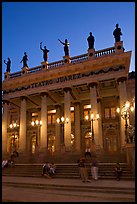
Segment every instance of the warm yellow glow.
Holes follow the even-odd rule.
[[[91,105],[84,105],[84,109],[91,109]]]
[[[18,125],[15,123],[13,123],[13,127],[16,127]]]
[[[99,119],[99,114],[96,114],[96,119]]]
[[[70,110],[73,111],[74,111],[74,107],[71,107]]]
[[[86,114],[85,119],[88,120],[89,118],[88,114],[87,116]]]
[[[52,109],[54,110],[50,110],[49,109],[48,114],[52,114],[56,113],[56,109]]]
[[[34,122],[33,120],[31,123],[31,124],[33,127],[35,123]]]
[[[42,125],[42,121],[40,119],[40,125]]]
[[[60,119],[58,117],[56,121],[58,124],[60,121]]]
[[[94,114],[93,113],[90,115],[91,119],[94,119]]]
[[[64,119],[65,120],[63,116],[61,118],[62,123],[63,121],[64,123]]]
[[[69,122],[69,118],[66,118],[66,122],[68,123]]]
[[[120,109],[119,106],[116,110],[117,113],[120,113]]]
[[[14,125],[10,124],[10,128],[13,128],[13,126]]]
[[[37,126],[39,123],[39,121],[37,120],[35,122]]]
[[[133,113],[134,110],[134,107],[132,105],[130,109]]]
[[[128,108],[130,107],[130,102],[128,100],[125,104],[125,107]]]

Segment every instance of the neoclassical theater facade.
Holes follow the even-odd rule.
[[[4,79],[2,83],[2,89],[3,93],[2,98],[3,103],[2,112],[2,152],[3,156],[17,150],[20,155],[25,155],[29,158],[38,154],[47,156],[50,155],[63,157],[67,153],[72,156],[77,154],[82,155],[87,147],[93,148],[99,154],[112,155],[116,153],[120,153],[125,145],[125,119],[116,111],[117,107],[122,108],[124,104],[128,99],[131,103],[135,95],[135,79],[134,74],[129,73],[130,62],[132,52],[124,50],[122,41],[115,43],[113,47],[108,48],[96,51],[95,49],[88,50],[86,54],[72,57],[68,56],[64,56],[62,60],[50,63],[46,62],[41,62],[40,66],[31,68],[27,67],[23,67],[20,71],[14,73],[4,72]],[[128,117],[128,123],[134,124],[134,117]]]

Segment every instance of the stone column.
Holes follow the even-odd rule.
[[[2,153],[3,155],[7,154],[7,139],[8,141],[7,135],[8,121],[8,106],[9,102],[5,100],[3,102],[3,106],[2,121]]]
[[[98,141],[99,141],[98,145],[100,145],[98,147],[100,151],[103,150],[103,142],[102,129],[102,119],[101,114],[102,116],[101,109],[101,99],[97,99],[98,112],[99,116],[98,124],[99,134]]]
[[[125,84],[126,80],[126,77],[122,77],[118,79],[117,78],[118,85],[119,95],[120,109],[121,109],[124,104],[127,100],[127,96],[126,83]],[[121,146],[125,146],[125,121],[121,116],[120,119],[120,125],[121,141]]]
[[[20,123],[19,138],[19,151],[24,154],[26,153],[26,104],[27,98],[24,96],[22,96],[21,98],[21,102],[20,117]]]
[[[70,151],[71,149],[71,110],[70,112],[71,102],[70,97],[71,97],[70,93],[71,89],[69,88],[64,88],[64,115],[65,121],[67,117],[68,118],[68,122],[65,122],[64,127],[64,142],[66,151]]]
[[[80,152],[81,148],[81,141],[80,126],[80,106],[79,102],[77,102],[73,105],[76,106],[74,108],[75,112],[74,116],[75,114],[75,120],[74,118],[75,124],[75,129],[74,142],[75,150],[78,152]]]
[[[60,123],[58,123],[56,122],[55,129],[55,151],[59,153],[61,150],[61,136],[60,127]],[[61,114],[60,106],[58,105],[55,106],[56,110],[56,119],[57,121],[57,118],[60,118],[61,116],[60,112]]]
[[[45,92],[41,94],[41,119],[42,123],[40,137],[40,151],[48,152],[47,151],[48,147],[47,140],[47,101],[48,93]]]
[[[89,84],[90,90],[90,99],[91,109],[91,113],[95,114],[94,115],[95,118],[97,113],[98,113],[97,98],[97,94],[96,87],[97,89],[97,84],[98,83],[94,82]],[[94,134],[94,141],[95,145],[99,145],[99,131],[98,120],[94,120],[93,122]],[[91,123],[91,133],[92,131],[92,121]]]

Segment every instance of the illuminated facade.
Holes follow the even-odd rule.
[[[100,154],[108,155],[109,154],[120,153],[125,143],[124,121],[116,112],[116,107],[122,107],[126,100],[132,100],[135,95],[135,77],[129,77],[129,71],[131,55],[131,51],[124,52],[123,41],[115,43],[114,47],[96,51],[94,49],[88,50],[88,53],[75,57],[65,56],[63,60],[51,63],[46,62],[42,62],[40,66],[32,68],[24,67],[21,71],[14,73],[4,72],[5,77],[2,84],[3,96],[2,140],[2,154],[11,153],[15,148],[22,155],[32,156],[37,154],[49,156],[62,156],[62,154],[79,155],[83,154],[86,147],[90,147]],[[134,118],[132,118],[132,123],[134,123]]]

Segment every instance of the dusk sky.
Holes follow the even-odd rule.
[[[43,42],[43,48],[45,44],[50,51],[48,55],[48,62],[50,63],[56,61],[62,60],[64,55],[63,45],[57,40],[59,39],[63,41],[68,40],[70,44],[69,48],[71,57],[87,53],[88,46],[87,39],[91,31],[95,39],[95,50],[99,50],[115,46],[114,45],[114,41],[113,32],[117,23],[121,29],[123,34],[121,38],[125,51],[132,51],[130,71],[135,71],[135,2],[2,2],[2,78],[4,78],[4,73],[6,70],[6,64],[3,63],[8,57],[12,60],[11,69],[11,73],[21,71],[22,65],[20,62],[26,51],[29,59],[28,64],[29,68],[41,65],[43,58],[42,52],[40,49],[40,42]]]

